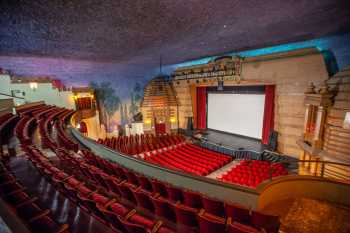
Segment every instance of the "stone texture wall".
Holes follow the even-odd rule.
[[[257,85],[272,84],[276,85],[275,102],[275,130],[279,132],[278,143],[278,151],[290,155],[297,157],[300,151],[296,143],[297,139],[302,135],[305,109],[303,101],[304,99],[304,92],[311,81],[318,85],[328,78],[328,74],[322,53],[315,49],[303,49],[290,52],[247,58],[243,63],[242,74],[243,80],[238,84],[233,81],[225,81],[224,86],[237,85]],[[217,82],[213,81],[203,82],[203,80],[183,80],[179,81],[174,81],[174,85],[179,103],[179,118],[180,128],[186,128],[186,117],[193,116],[191,97],[191,86],[203,85],[208,86],[217,85]]]

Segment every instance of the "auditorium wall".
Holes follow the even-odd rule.
[[[250,57],[245,59],[242,65],[242,80],[239,84],[234,81],[225,81],[224,85],[230,86],[233,85],[259,85],[272,84],[276,85],[275,102],[275,130],[279,132],[278,139],[278,151],[290,155],[298,157],[300,150],[296,143],[297,139],[302,135],[305,108],[303,103],[304,97],[304,92],[311,81],[318,85],[328,78],[328,74],[323,55],[316,49],[302,49],[295,51],[255,57]],[[179,123],[181,128],[186,128],[187,121],[187,117],[193,117],[192,101],[191,96],[191,89],[196,86],[217,86],[215,81],[204,83],[200,79],[198,84],[196,80],[183,80],[181,81],[175,81],[173,84],[177,93],[179,104]]]

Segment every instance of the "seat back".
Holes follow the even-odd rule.
[[[184,200],[184,204],[185,204],[191,207],[196,208],[201,208],[203,207],[201,199],[201,195],[198,193],[186,190],[184,190],[183,193]]]
[[[256,211],[252,211],[251,221],[252,225],[258,229],[264,228],[263,229],[268,233],[278,233],[280,225],[280,221],[279,216],[270,215],[264,214],[260,212]]]
[[[164,197],[168,197],[167,190],[165,184],[161,182],[156,180],[153,180],[151,181],[153,192],[159,193],[160,195]]]
[[[179,201],[182,202],[183,200],[183,195],[182,190],[171,185],[167,185],[166,188],[168,197],[171,201],[175,202]]]
[[[256,229],[250,226],[239,223],[237,222],[232,223],[228,224],[228,233],[258,233],[260,232]]]
[[[158,216],[163,217],[171,221],[175,221],[176,219],[174,208],[171,204],[167,202],[167,200],[161,197],[155,198],[157,197],[151,197],[151,201],[152,201],[155,208],[155,214]]]
[[[144,189],[151,192],[153,191],[151,181],[150,183],[149,179],[141,175],[137,176],[140,186]]]
[[[127,231],[129,233],[147,233],[147,231],[144,227],[144,226],[128,222],[129,221],[122,219],[124,218],[120,218],[120,222],[122,223],[124,227]]]
[[[129,185],[121,184],[117,184],[122,197],[127,200],[131,202],[136,205],[137,203],[135,198],[133,194],[133,192],[130,187],[127,186]]]
[[[234,221],[245,224],[249,225],[250,223],[250,213],[248,209],[244,207],[237,204],[227,203],[225,203],[225,212],[227,217],[231,217]]]
[[[136,190],[135,192],[134,190],[134,195],[136,199],[138,206],[139,206],[152,212],[154,212],[155,208],[151,200],[150,199],[149,195],[148,195],[140,190]]]
[[[198,212],[196,209],[189,207],[183,205],[178,203],[179,204],[175,204],[176,223],[181,224],[190,227],[196,227],[198,226],[197,217],[196,219],[197,213]]]
[[[214,233],[225,232],[226,225],[225,223],[225,219],[212,215],[208,213],[200,213],[197,218],[198,220],[199,228],[201,233]]]
[[[225,210],[223,202],[209,198],[205,196],[202,196],[202,202],[203,206],[206,211],[207,212],[221,217],[225,216]]]

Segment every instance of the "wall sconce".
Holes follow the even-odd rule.
[[[30,88],[34,91],[38,88],[38,83],[34,82],[30,82],[29,84]]]

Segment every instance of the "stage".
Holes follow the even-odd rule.
[[[220,144],[225,147],[234,149],[235,150],[250,150],[258,152],[261,152],[268,148],[267,147],[267,146],[262,144],[260,140],[247,137],[228,133],[223,132],[209,129],[202,131],[202,139],[203,139],[216,144]]]

